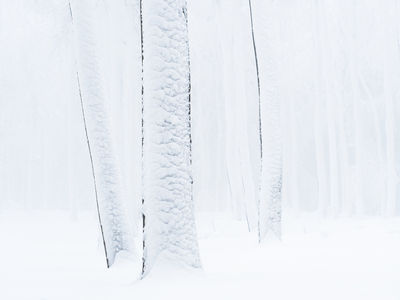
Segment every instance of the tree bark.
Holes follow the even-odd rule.
[[[146,275],[154,265],[156,260],[170,265],[184,265],[198,268],[200,265],[194,215],[191,142],[191,127],[190,68],[186,1],[170,0],[142,0],[140,4],[141,8],[143,73],[143,176],[143,230],[144,234],[143,245],[143,265],[142,276]]]

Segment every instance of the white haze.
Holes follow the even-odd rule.
[[[210,277],[198,286],[189,278],[180,285],[178,281],[158,279],[162,290],[154,289],[150,282],[129,288],[140,268],[138,251],[126,266],[118,263],[114,273],[106,273],[97,237],[96,204],[76,76],[74,36],[67,0],[0,0],[0,234],[19,250],[6,247],[0,250],[1,257],[9,258],[0,274],[9,289],[0,288],[0,299],[129,299],[150,294],[156,299],[185,285],[197,291],[193,299],[209,297],[206,291],[216,291],[216,299],[242,299],[249,296],[248,289],[262,289],[265,282],[272,282],[269,295],[305,299],[398,299],[399,258],[400,170],[400,2],[396,0],[252,0],[259,27],[267,24],[273,43],[269,45],[277,70],[275,77],[281,109],[281,124],[283,136],[283,245],[258,247],[254,234],[256,230],[260,164],[257,80],[248,0],[188,0],[192,93],[192,117],[194,200],[202,261]],[[140,251],[141,235],[142,168],[141,159],[141,65],[139,0],[88,0],[96,8],[90,12],[99,66],[98,72],[111,122],[112,138],[121,175],[122,198]],[[19,289],[19,277],[34,292],[31,298],[29,292],[20,297],[2,297],[2,291],[13,293]],[[31,278],[52,279],[52,274],[57,274],[54,287],[46,288]],[[86,284],[88,276],[96,283],[96,293]],[[81,275],[73,278],[63,269]],[[311,281],[320,288],[307,289]],[[67,289],[63,297],[57,294],[61,288]],[[66,288],[65,282],[70,283],[76,290]],[[30,244],[31,254],[22,248]],[[41,255],[49,260],[36,261]],[[294,291],[286,286],[293,282]]]
[[[275,61],[279,63],[278,80],[284,138],[284,188],[285,204],[295,212],[317,212],[329,215],[391,215],[399,211],[400,121],[400,71],[398,2],[386,1],[365,1],[361,4],[356,1],[286,1],[269,5],[276,11],[272,21],[279,35]],[[73,61],[72,32],[68,7],[65,1],[3,1],[1,5],[0,32],[1,49],[0,90],[1,112],[1,207],[74,209],[93,207],[93,193]],[[243,206],[257,198],[258,147],[257,87],[247,1],[205,1],[189,1],[191,60],[192,65],[195,184],[196,205],[199,211],[230,211],[243,218]],[[135,1],[103,1],[94,12],[97,24],[98,49],[109,109],[112,113],[114,138],[118,146],[118,156],[123,173],[125,199],[137,208],[140,196],[140,166],[136,165],[140,155],[140,37],[138,32],[137,5]]]

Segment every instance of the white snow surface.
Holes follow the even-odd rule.
[[[0,248],[0,255],[3,259],[0,271],[0,298],[8,300],[81,300],[170,299],[270,299],[305,299],[398,300],[400,296],[399,278],[400,274],[400,219],[341,219],[337,221],[317,219],[307,216],[292,219],[284,228],[286,233],[281,243],[258,246],[257,234],[248,234],[246,224],[220,216],[215,223],[215,231],[207,230],[200,232],[200,244],[203,271],[193,272],[168,268],[154,270],[143,280],[139,280],[142,262],[122,255],[108,271],[104,266],[104,256],[98,236],[97,220],[95,214],[83,214],[73,222],[69,215],[62,212],[9,211],[0,215],[0,233],[2,244],[10,246]],[[205,217],[199,219],[200,225]]]

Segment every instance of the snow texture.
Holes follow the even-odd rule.
[[[0,274],[0,298],[6,300],[92,300],[129,300],[136,299],[155,300],[162,299],[185,300],[223,299],[236,300],[250,299],[259,300],[271,299],[346,300],[400,300],[399,278],[400,274],[400,220],[392,218],[384,220],[375,218],[369,219],[344,218],[339,221],[315,220],[309,215],[302,220],[293,217],[285,224],[285,235],[282,243],[258,245],[256,234],[249,234],[244,223],[235,221],[228,217],[218,219],[213,233],[199,240],[204,272],[183,271],[173,274],[169,268],[159,273],[153,272],[144,280],[136,280],[140,274],[140,261],[129,261],[120,254],[112,269],[105,270],[103,255],[96,238],[97,222],[94,212],[82,213],[78,220],[72,221],[67,213],[50,211],[8,212],[0,211],[0,234],[3,244],[11,247],[0,247],[0,256],[4,258]],[[290,221],[290,228],[286,227]]]
[[[257,54],[257,59],[259,63],[260,91],[260,104],[262,156],[261,185],[261,192],[259,204],[259,236],[260,242],[266,235],[273,234],[276,238],[281,238],[282,200],[282,158],[280,104],[280,99],[278,96],[277,65],[276,56],[278,44],[277,39],[277,29],[274,20],[275,6],[272,1],[256,0],[253,3],[253,13],[254,31]]]
[[[95,8],[95,1],[86,0],[84,1],[70,1],[71,17],[76,34],[78,64],[77,81],[81,99],[82,110],[92,166],[94,185],[101,230],[108,267],[112,265],[118,252],[130,249],[131,237],[129,228],[126,223],[119,182],[118,170],[114,156],[107,114],[105,107],[105,102],[102,79],[97,62],[95,40],[92,32],[91,17]]]
[[[321,215],[341,221],[343,216],[386,216],[400,213],[400,29],[400,6],[398,0],[367,0],[363,1],[331,0],[306,1],[296,0],[271,2],[253,0],[260,65],[271,56],[264,56],[265,49],[280,48],[272,52],[279,67],[272,81],[278,84],[276,93],[281,101],[284,173],[283,180],[283,227],[289,222],[298,227],[289,214],[307,214],[307,218]],[[0,210],[8,214],[7,209],[65,209],[77,219],[85,208],[95,211],[91,169],[84,129],[71,40],[72,30],[68,0],[28,0],[20,1],[0,0],[0,165]],[[258,120],[258,98],[250,26],[248,0],[193,0],[188,2],[191,59],[194,199],[199,222],[204,212],[212,212],[196,226],[201,237],[214,230],[218,212],[243,221],[249,216],[250,229],[256,229],[256,209],[251,208],[258,200],[260,162]],[[123,188],[122,200],[129,199],[129,220],[134,220],[136,233],[142,230],[141,216],[141,71],[139,6],[136,0],[97,0],[90,13],[91,36],[95,35],[97,71],[101,78],[109,132],[113,140],[113,155],[121,169]],[[8,248],[11,254],[1,255],[15,261],[20,258],[50,262],[37,258],[47,252],[15,254],[15,248],[23,249],[22,245]],[[260,37],[260,27],[268,18],[279,30],[278,38],[266,39]],[[15,234],[13,223],[6,221],[2,228],[9,234]],[[248,265],[248,255],[238,251],[234,259],[243,254],[243,264]],[[374,280],[364,281],[354,289],[359,291]],[[226,255],[226,251],[217,251],[215,262]],[[206,252],[202,251],[202,265],[207,269]],[[31,273],[27,272],[26,280],[33,286],[38,283],[30,279]],[[78,250],[73,255],[84,262],[83,254]],[[31,227],[33,221],[26,220],[19,225]],[[368,236],[369,241],[379,248],[375,239]],[[240,268],[232,268],[228,273],[241,272]],[[397,273],[386,278],[395,281]],[[235,227],[227,227],[227,231],[234,233]],[[283,228],[283,242],[288,232]],[[373,263],[380,264],[380,258],[376,257]],[[14,278],[19,282],[20,271]],[[262,266],[270,270],[270,263]],[[318,271],[315,279],[322,277]]]
[[[186,5],[185,1],[167,0],[142,1],[143,61],[143,162],[144,241],[143,274],[147,273],[153,265],[158,256],[187,266],[200,267],[197,239],[195,227],[191,164],[190,73]]]

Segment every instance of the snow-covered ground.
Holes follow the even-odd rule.
[[[197,273],[173,270],[166,268],[157,269],[142,281],[138,280],[140,272],[140,262],[122,256],[110,270],[106,270],[101,244],[98,238],[98,230],[95,214],[84,213],[74,220],[64,212],[36,212],[8,211],[0,214],[0,231],[1,241],[0,256],[2,260],[0,271],[0,299],[9,300],[71,300],[180,299],[307,299],[396,300],[400,299],[400,219],[346,219],[331,221],[303,218],[291,218],[284,228],[285,234],[282,242],[268,243],[258,246],[255,234],[248,234],[245,224],[220,217],[214,222],[212,231],[200,217],[199,228],[201,255],[204,270]]]

